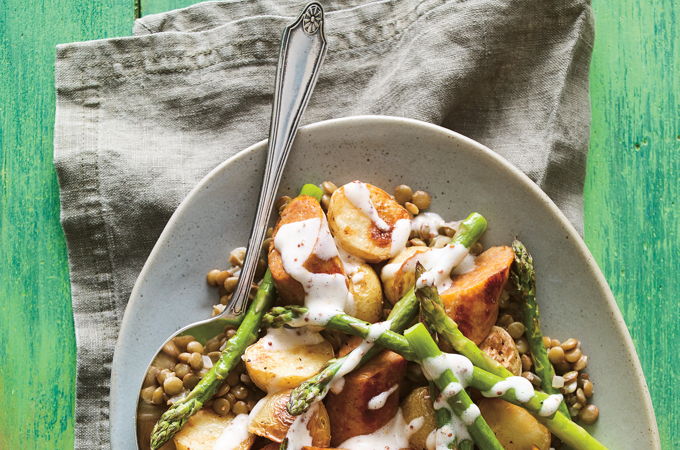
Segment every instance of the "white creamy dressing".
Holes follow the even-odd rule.
[[[369,331],[366,337],[357,347],[347,354],[342,364],[329,383],[329,387],[333,393],[340,393],[344,384],[344,376],[356,368],[360,362],[362,357],[373,347],[375,341],[386,331],[390,329],[392,322],[391,320],[375,323],[369,326]]]
[[[303,286],[305,293],[305,305],[308,309],[306,316],[300,320],[297,324],[315,324],[324,325],[328,320],[339,312],[344,312],[346,306],[353,303],[348,289],[345,275],[341,273],[332,274],[318,273],[313,273],[305,268],[304,264],[313,253],[319,258],[327,260],[340,255],[329,229],[325,216],[287,224],[280,227],[274,239],[275,248],[279,251],[285,271]]]
[[[392,228],[385,220],[381,218],[370,197],[370,192],[366,184],[359,181],[354,181],[343,186],[345,196],[350,202],[366,216],[370,219],[373,224],[381,231],[391,231],[391,238],[390,257],[395,256],[404,249],[412,228],[410,219],[398,219]]]
[[[454,268],[459,265],[468,254],[470,250],[461,244],[452,243],[440,248],[431,250],[418,255],[417,257],[426,270],[416,282],[416,287],[421,287],[425,285],[435,286],[439,292],[443,292],[452,285],[451,274]]]
[[[473,255],[467,254],[459,264],[454,268],[453,273],[455,275],[461,275],[473,271],[476,267],[475,257]]]
[[[248,414],[239,414],[232,419],[229,424],[225,427],[220,435],[213,445],[212,450],[235,450],[239,449],[241,445],[249,436],[248,427],[250,419]]]
[[[408,440],[411,435],[416,432],[421,428],[425,420],[421,417],[417,417],[407,424],[403,416],[401,409],[399,409],[393,418],[381,428],[370,434],[357,436],[350,438],[337,447],[355,450],[399,450],[405,448],[409,448],[409,444]]]
[[[375,410],[380,409],[384,407],[390,395],[398,389],[399,385],[397,383],[387,390],[375,396],[370,399],[367,405],[369,410]]]
[[[314,402],[311,406],[305,413],[298,416],[295,419],[288,430],[286,437],[288,440],[288,444],[287,448],[290,450],[300,450],[303,446],[312,446],[312,437],[308,425],[310,420],[316,412],[319,406],[319,402]]]
[[[526,378],[519,376],[512,376],[496,383],[490,390],[481,392],[484,397],[500,397],[511,389],[514,389],[515,396],[519,402],[526,403],[534,396],[535,392],[531,383]]]
[[[441,391],[440,396],[447,399],[456,395],[461,392],[464,388],[461,383],[455,382],[451,382],[446,386],[444,390]]]
[[[422,362],[422,366],[425,377],[431,381],[435,381],[447,370],[451,370],[454,376],[463,387],[466,387],[469,380],[472,375],[473,369],[473,365],[471,361],[463,355],[446,353],[442,353],[435,357],[426,358]]]
[[[400,253],[405,247],[410,235],[411,227],[411,220],[407,219],[400,219],[395,222],[392,232],[391,237],[391,243],[390,256],[393,257]]]
[[[366,184],[359,181],[354,181],[345,185],[344,186],[344,193],[348,200],[374,223],[377,228],[383,231],[389,231],[390,227],[379,215],[373,203],[370,198],[370,192]]]
[[[432,212],[423,212],[414,218],[411,224],[411,229],[419,234],[423,237],[431,239],[439,234],[438,231],[442,226],[447,226],[457,230],[460,222],[446,222],[439,214]]]
[[[461,415],[462,422],[463,421],[467,427],[468,426],[472,425],[475,421],[481,414],[479,408],[472,402]]]
[[[300,328],[292,329],[283,327],[281,328],[269,328],[266,335],[263,338],[263,343],[268,350],[279,351],[285,351],[295,347],[315,345],[324,342],[323,338],[318,332],[312,331],[307,328]]]
[[[339,257],[342,263],[345,274],[351,281],[353,283],[358,283],[364,278],[364,273],[359,270],[364,261],[362,259],[350,254],[343,249],[342,248],[337,241],[335,241]],[[356,312],[353,295],[352,295],[351,290],[348,295],[348,300],[346,304],[345,312],[353,316]]]
[[[426,446],[427,450],[449,450],[451,444],[471,438],[467,429],[461,420],[455,415],[451,411],[446,404],[446,409],[450,411],[451,418],[450,422],[440,428],[436,428],[431,432],[428,435],[426,439]]]
[[[563,394],[553,394],[548,396],[542,403],[541,407],[538,413],[540,416],[547,417],[551,416],[556,413],[560,405],[563,400]]]

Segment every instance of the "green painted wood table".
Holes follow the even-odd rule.
[[[58,188],[52,161],[52,132],[54,113],[53,63],[56,43],[128,35],[135,17],[189,5],[192,0],[3,0],[0,10],[0,273],[0,404],[0,450],[73,448],[75,348],[65,244],[59,222]],[[680,448],[680,396],[674,389],[680,388],[680,354],[675,339],[680,339],[680,278],[680,41],[680,3],[676,0],[593,0],[596,17],[596,42],[591,71],[592,129],[585,194],[585,239],[607,277],[632,334],[650,387],[664,449]]]

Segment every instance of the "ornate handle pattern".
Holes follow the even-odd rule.
[[[302,115],[306,107],[317,80],[320,68],[326,54],[326,40],[324,34],[324,16],[322,6],[318,3],[314,2],[307,5],[302,13],[294,23],[286,28],[283,33],[276,78],[266,164],[256,214],[251,231],[246,255],[238,283],[229,306],[224,310],[223,315],[239,315],[244,312],[268,224],[283,171]]]

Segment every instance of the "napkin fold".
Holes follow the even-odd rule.
[[[112,355],[122,315],[134,281],[165,223],[184,196],[210,170],[230,156],[267,136],[274,77],[281,32],[304,7],[304,2],[260,0],[209,2],[136,20],[133,37],[58,45],[56,63],[57,102],[54,157],[61,188],[62,222],[68,246],[78,353],[76,449],[109,449],[108,405]],[[381,114],[408,117],[442,125],[487,145],[521,169],[549,195],[580,231],[582,222],[581,199],[589,131],[588,69],[593,41],[592,11],[588,0],[414,0],[365,2],[325,0],[328,55],[303,123],[359,114]]]

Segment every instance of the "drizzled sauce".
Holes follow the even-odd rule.
[[[525,403],[532,399],[535,393],[532,384],[526,378],[519,376],[512,376],[496,383],[492,388],[487,391],[482,391],[482,395],[486,397],[502,397],[509,389],[514,389],[516,399],[520,402]]]
[[[370,399],[367,405],[369,410],[375,410],[380,409],[384,407],[390,395],[398,389],[399,385],[395,384],[389,389],[377,395]]]
[[[395,415],[389,422],[379,429],[370,434],[357,436],[351,438],[343,442],[339,447],[354,450],[399,450],[405,448],[409,448],[409,444],[408,440],[410,436],[421,428],[424,422],[422,417],[415,418],[407,424],[400,408]]]

